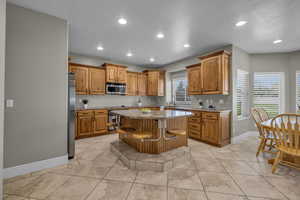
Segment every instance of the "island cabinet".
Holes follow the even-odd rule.
[[[188,91],[189,95],[199,95],[218,94],[229,95],[229,77],[230,63],[229,59],[231,54],[225,51],[220,51],[215,53],[200,57],[201,61],[201,64],[192,65],[187,67],[188,79]]]
[[[143,72],[146,73],[147,77],[147,96],[164,96],[165,78],[165,71],[157,70],[148,70]]]
[[[119,65],[112,64],[106,63],[104,63],[103,66],[105,67],[106,71],[106,82],[113,83],[119,83],[126,84],[127,82],[127,67]]]
[[[90,137],[100,135],[107,133],[107,126],[108,114],[107,110],[80,110],[82,111],[77,111],[76,118],[76,139]]]
[[[76,94],[79,95],[88,95],[88,94],[92,95],[101,94],[105,94],[105,70],[101,68],[97,67],[78,64],[73,63],[69,63],[69,72],[73,72],[75,74]]]
[[[188,118],[188,133],[189,137],[208,143],[217,146],[221,147],[225,145],[230,144],[230,111],[222,111],[218,112],[194,112],[194,116]]]

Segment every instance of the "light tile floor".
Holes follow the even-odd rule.
[[[40,200],[44,199],[53,200],[173,200],[276,200],[300,200],[300,172],[286,167],[280,166],[276,174],[271,174],[271,166],[266,162],[270,157],[267,153],[256,158],[255,155],[258,144],[257,133],[253,132],[247,137],[235,143],[222,148],[215,147],[193,140],[189,140],[192,156],[192,161],[180,165],[168,172],[134,171],[125,167],[115,155],[110,152],[110,142],[117,140],[117,135],[109,135],[85,139],[76,141],[76,158],[65,165],[5,180],[4,188],[5,200]]]

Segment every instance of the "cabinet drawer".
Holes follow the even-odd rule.
[[[95,115],[103,114],[107,114],[107,110],[96,110],[94,111]]]
[[[191,137],[197,138],[200,139],[201,138],[201,134],[200,130],[190,129],[188,129],[188,136]]]
[[[82,116],[92,116],[93,115],[93,111],[91,110],[87,110],[89,111],[80,111],[76,114],[79,114],[77,115],[81,117]]]
[[[201,125],[200,124],[192,123],[188,123],[188,128],[191,129],[197,130],[201,130]]]
[[[197,117],[201,117],[201,112],[193,112],[194,115],[192,116]]]
[[[202,116],[203,119],[218,119],[219,115],[218,113],[203,113]]]
[[[198,117],[189,117],[188,120],[189,122],[196,123],[200,123],[201,121],[202,120]]]

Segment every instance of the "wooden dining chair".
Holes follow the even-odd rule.
[[[267,113],[264,109],[260,108],[252,108],[251,111],[252,118],[254,119],[256,125],[259,132],[259,136],[260,142],[256,155],[257,156],[259,156],[260,152],[263,152],[274,153],[272,150],[274,146],[275,141],[274,140],[274,136],[268,132],[266,132],[263,128],[262,130],[261,123],[270,119]],[[267,150],[266,151],[266,146],[269,149]]]
[[[276,140],[276,147],[278,150],[275,161],[274,161],[272,169],[272,173],[276,173],[275,172],[277,168],[278,164],[281,164],[298,169],[300,170],[300,166],[296,166],[296,165],[292,163],[282,159],[283,158],[283,154],[287,154],[293,157],[300,157],[300,115],[298,114],[283,114],[276,116],[271,122],[271,126],[274,136],[275,134]]]

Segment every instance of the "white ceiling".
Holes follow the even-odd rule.
[[[300,0],[7,0],[18,5],[65,19],[70,23],[70,52],[92,56],[99,56],[103,58],[133,64],[147,66],[151,65],[149,58],[154,56],[155,60],[153,66],[159,66],[174,62],[228,44],[233,44],[251,53],[282,52],[300,50]],[[122,16],[128,20],[128,24],[124,26],[118,25],[117,20]],[[235,23],[240,20],[247,20],[248,24],[242,27],[235,27]],[[165,34],[165,39],[159,40],[154,36],[160,31]],[[282,43],[276,45],[272,42],[277,39],[283,39]],[[98,45],[102,45],[105,50],[100,52],[96,49]],[[125,56],[128,51],[132,51],[134,55],[130,58]],[[187,42],[192,46],[187,49],[182,46]]]

